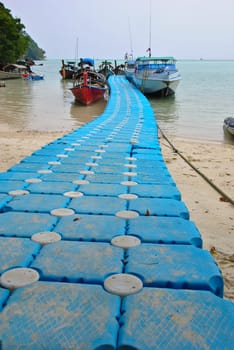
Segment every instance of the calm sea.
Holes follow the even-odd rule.
[[[167,136],[176,136],[181,138],[230,143],[234,144],[234,140],[223,132],[223,121],[225,117],[234,116],[234,61],[211,61],[202,60],[198,61],[178,61],[177,66],[182,76],[182,79],[175,96],[162,99],[149,99],[155,112],[159,126]],[[74,103],[74,98],[70,90],[72,83],[61,79],[59,72],[61,65],[61,60],[47,60],[42,62],[44,66],[33,66],[34,71],[44,75],[44,81],[10,80],[6,81],[6,87],[0,87],[0,130],[28,130],[51,131],[69,131],[100,115],[105,107],[105,101],[100,101],[90,106],[84,106]]]

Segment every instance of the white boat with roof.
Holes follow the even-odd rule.
[[[181,76],[176,67],[176,61],[174,57],[138,57],[135,62],[135,67],[134,72],[132,76],[132,81],[137,88],[147,95],[149,94],[163,96],[167,96],[175,93],[175,91],[181,79]]]

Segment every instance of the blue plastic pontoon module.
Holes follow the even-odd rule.
[[[193,246],[160,244],[142,244],[129,250],[126,259],[126,263],[125,272],[139,276],[143,282],[145,286],[158,288],[159,287],[178,289],[209,290],[218,296],[223,297],[223,280],[220,271],[211,254],[207,251]]]
[[[60,241],[56,243],[47,245],[43,247],[40,253],[32,264],[31,267],[38,270],[41,280],[54,281],[63,281],[77,283],[98,284],[102,284],[107,277],[111,274],[118,273],[122,273],[123,269],[123,263],[122,263],[124,251],[107,243],[81,242],[76,242]]]
[[[27,267],[32,262],[34,258],[38,253],[40,249],[40,245],[31,241],[30,239],[0,237],[0,274],[7,270],[11,268],[18,267]]]
[[[76,284],[36,282],[32,285],[24,288],[17,289],[12,295],[2,313],[0,323],[0,337],[2,344],[2,349],[17,349],[19,345],[23,349],[99,349],[114,350],[116,346],[116,342],[119,325],[117,319],[119,317],[120,303],[120,298],[105,292],[101,286],[80,285]]]
[[[55,228],[55,231],[61,234],[65,240],[89,241],[110,242],[112,238],[116,236],[125,234],[125,222],[114,216],[98,215],[81,215],[76,214],[74,215],[61,218]]]
[[[162,289],[145,288],[140,293],[126,297],[123,302],[122,316],[120,321],[122,325],[119,335],[119,342],[118,350],[130,349],[149,350],[155,349],[166,350],[170,349],[177,350],[202,350],[206,349],[219,350],[224,349],[228,350],[233,348],[234,340],[234,304],[218,297],[207,291],[189,291]]]
[[[35,233],[45,231],[51,231],[57,222],[57,218],[48,214],[40,213],[33,213],[15,212],[9,211],[11,212],[0,213],[0,236],[30,237]]]
[[[129,222],[128,230],[128,234],[133,235],[138,237],[145,243],[154,243],[177,244],[190,244],[194,245],[198,247],[202,247],[202,241],[200,233],[197,228],[193,222],[179,217],[167,217],[145,216],[140,216]]]

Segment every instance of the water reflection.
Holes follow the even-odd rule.
[[[104,110],[106,105],[106,101],[102,99],[90,105],[86,106],[74,101],[71,105],[70,112],[72,118],[75,123],[75,125],[79,126],[91,121],[92,120],[101,115]]]
[[[0,102],[1,110],[0,117],[1,129],[11,130],[18,129],[22,129],[26,127],[28,123],[28,118],[31,113],[32,107],[32,87],[28,82],[21,79],[15,79],[13,80],[8,80],[5,87],[0,89]]]
[[[166,98],[155,98],[151,97],[150,96],[149,101],[155,113],[155,115],[157,122],[161,129],[172,134],[174,134],[176,129],[179,117],[178,111],[179,107],[175,95],[171,95]]]

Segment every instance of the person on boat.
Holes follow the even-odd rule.
[[[32,71],[31,68],[29,64],[26,65],[26,70],[29,74],[33,72]]]
[[[149,53],[150,54],[148,54],[150,58],[151,56],[151,48],[150,47],[145,51]]]

